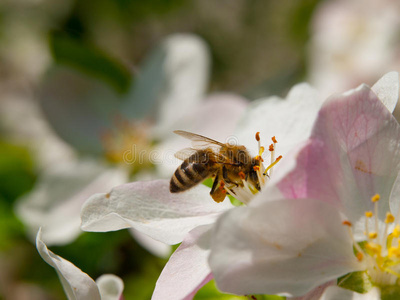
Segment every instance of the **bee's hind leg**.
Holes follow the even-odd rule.
[[[226,191],[222,188],[221,188],[219,180],[220,180],[220,173],[219,171],[215,177],[214,181],[210,194],[214,201],[218,203],[223,201],[225,199],[226,195]]]

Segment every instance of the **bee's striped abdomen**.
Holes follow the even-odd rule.
[[[206,162],[198,162],[199,160],[198,154],[197,152],[196,162],[191,156],[183,162],[180,167],[178,167],[171,179],[170,184],[170,192],[175,193],[187,190],[196,185],[208,177],[212,175],[212,169],[210,165]]]

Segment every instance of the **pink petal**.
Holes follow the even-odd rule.
[[[335,208],[321,201],[309,199],[279,199],[275,201],[265,201],[255,207],[250,206],[237,208],[225,213],[218,221],[213,235],[209,263],[218,287],[223,291],[238,294],[281,294],[289,296],[300,296],[323,284],[349,272],[359,270],[363,267],[354,256],[352,242],[347,230],[342,223],[341,215]],[[265,197],[269,196],[268,189],[260,195]]]
[[[207,263],[207,259],[210,251],[209,244],[210,226],[203,226],[192,230],[179,247],[172,255],[163,270],[156,284],[155,290],[151,300],[191,300],[199,289],[212,279],[212,275]]]
[[[378,192],[385,201],[380,201],[380,210],[382,219],[389,209],[389,195],[400,168],[400,127],[392,115],[371,90],[367,86],[363,85],[357,89],[331,98],[322,108],[315,123],[312,135],[308,143],[297,155],[297,165],[278,186],[285,196],[291,198],[315,198],[330,203],[343,210],[347,217],[354,222],[364,215],[365,211],[373,209],[370,198]]]

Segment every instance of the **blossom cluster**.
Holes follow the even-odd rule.
[[[257,188],[248,187],[246,176],[239,174],[244,183],[229,187],[222,180],[220,186],[231,196],[244,201],[239,205],[233,205],[227,197],[222,203],[215,203],[210,196],[210,188],[201,184],[180,193],[170,193],[170,179],[137,181],[116,186],[110,192],[94,194],[83,204],[81,212],[81,229],[85,231],[101,232],[132,228],[141,234],[168,245],[181,244],[170,257],[157,282],[152,299],[192,299],[199,289],[213,278],[221,291],[239,295],[267,294],[310,299],[390,299],[400,294],[400,147],[400,126],[392,114],[398,100],[399,80],[397,72],[387,74],[371,87],[364,84],[352,90],[323,99],[308,84],[300,84],[291,89],[286,99],[274,97],[259,100],[247,105],[242,117],[226,116],[226,123],[237,122],[235,136],[257,160],[267,162],[267,167],[261,164],[256,171],[262,186]],[[39,232],[37,236],[37,247],[42,257],[57,270],[69,299],[120,299],[123,287],[120,279],[109,275],[96,283],[87,274],[48,250]],[[275,136],[270,158],[260,143]],[[282,155],[278,165],[274,154]]]

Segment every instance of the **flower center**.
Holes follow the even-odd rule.
[[[133,122],[119,119],[115,121],[115,128],[106,131],[102,136],[105,158],[112,163],[123,165],[130,169],[131,173],[135,173],[141,169],[148,168],[152,166],[150,155],[152,147],[149,133],[150,125],[145,122]]]
[[[399,216],[396,218],[388,211],[384,222],[385,224],[383,230],[379,230],[378,207],[378,201],[381,199],[378,193],[370,199],[374,204],[374,211],[369,211],[365,212],[366,219],[365,224],[365,229],[364,233],[365,237],[365,242],[358,244],[354,239],[351,228],[352,224],[348,221],[344,221],[343,224],[348,226],[350,234],[353,240],[353,244],[357,251],[356,256],[361,261],[365,261],[367,265],[367,271],[373,283],[378,286],[385,286],[398,284],[400,280],[400,233]],[[389,227],[394,228],[390,234],[389,232]]]
[[[276,146],[278,142],[275,137],[275,136],[271,138],[272,142],[267,150],[270,152],[269,164],[265,166],[263,156],[265,152],[265,147],[261,145],[260,133],[256,132],[255,138],[258,144],[258,155],[254,157],[250,163],[251,165],[248,174],[242,171],[238,173],[242,184],[238,185],[230,186],[223,181],[221,181],[220,186],[225,192],[238,200],[242,203],[247,205],[254,197],[257,193],[261,191],[269,179],[271,178],[274,167],[282,158],[282,155],[275,158]]]

